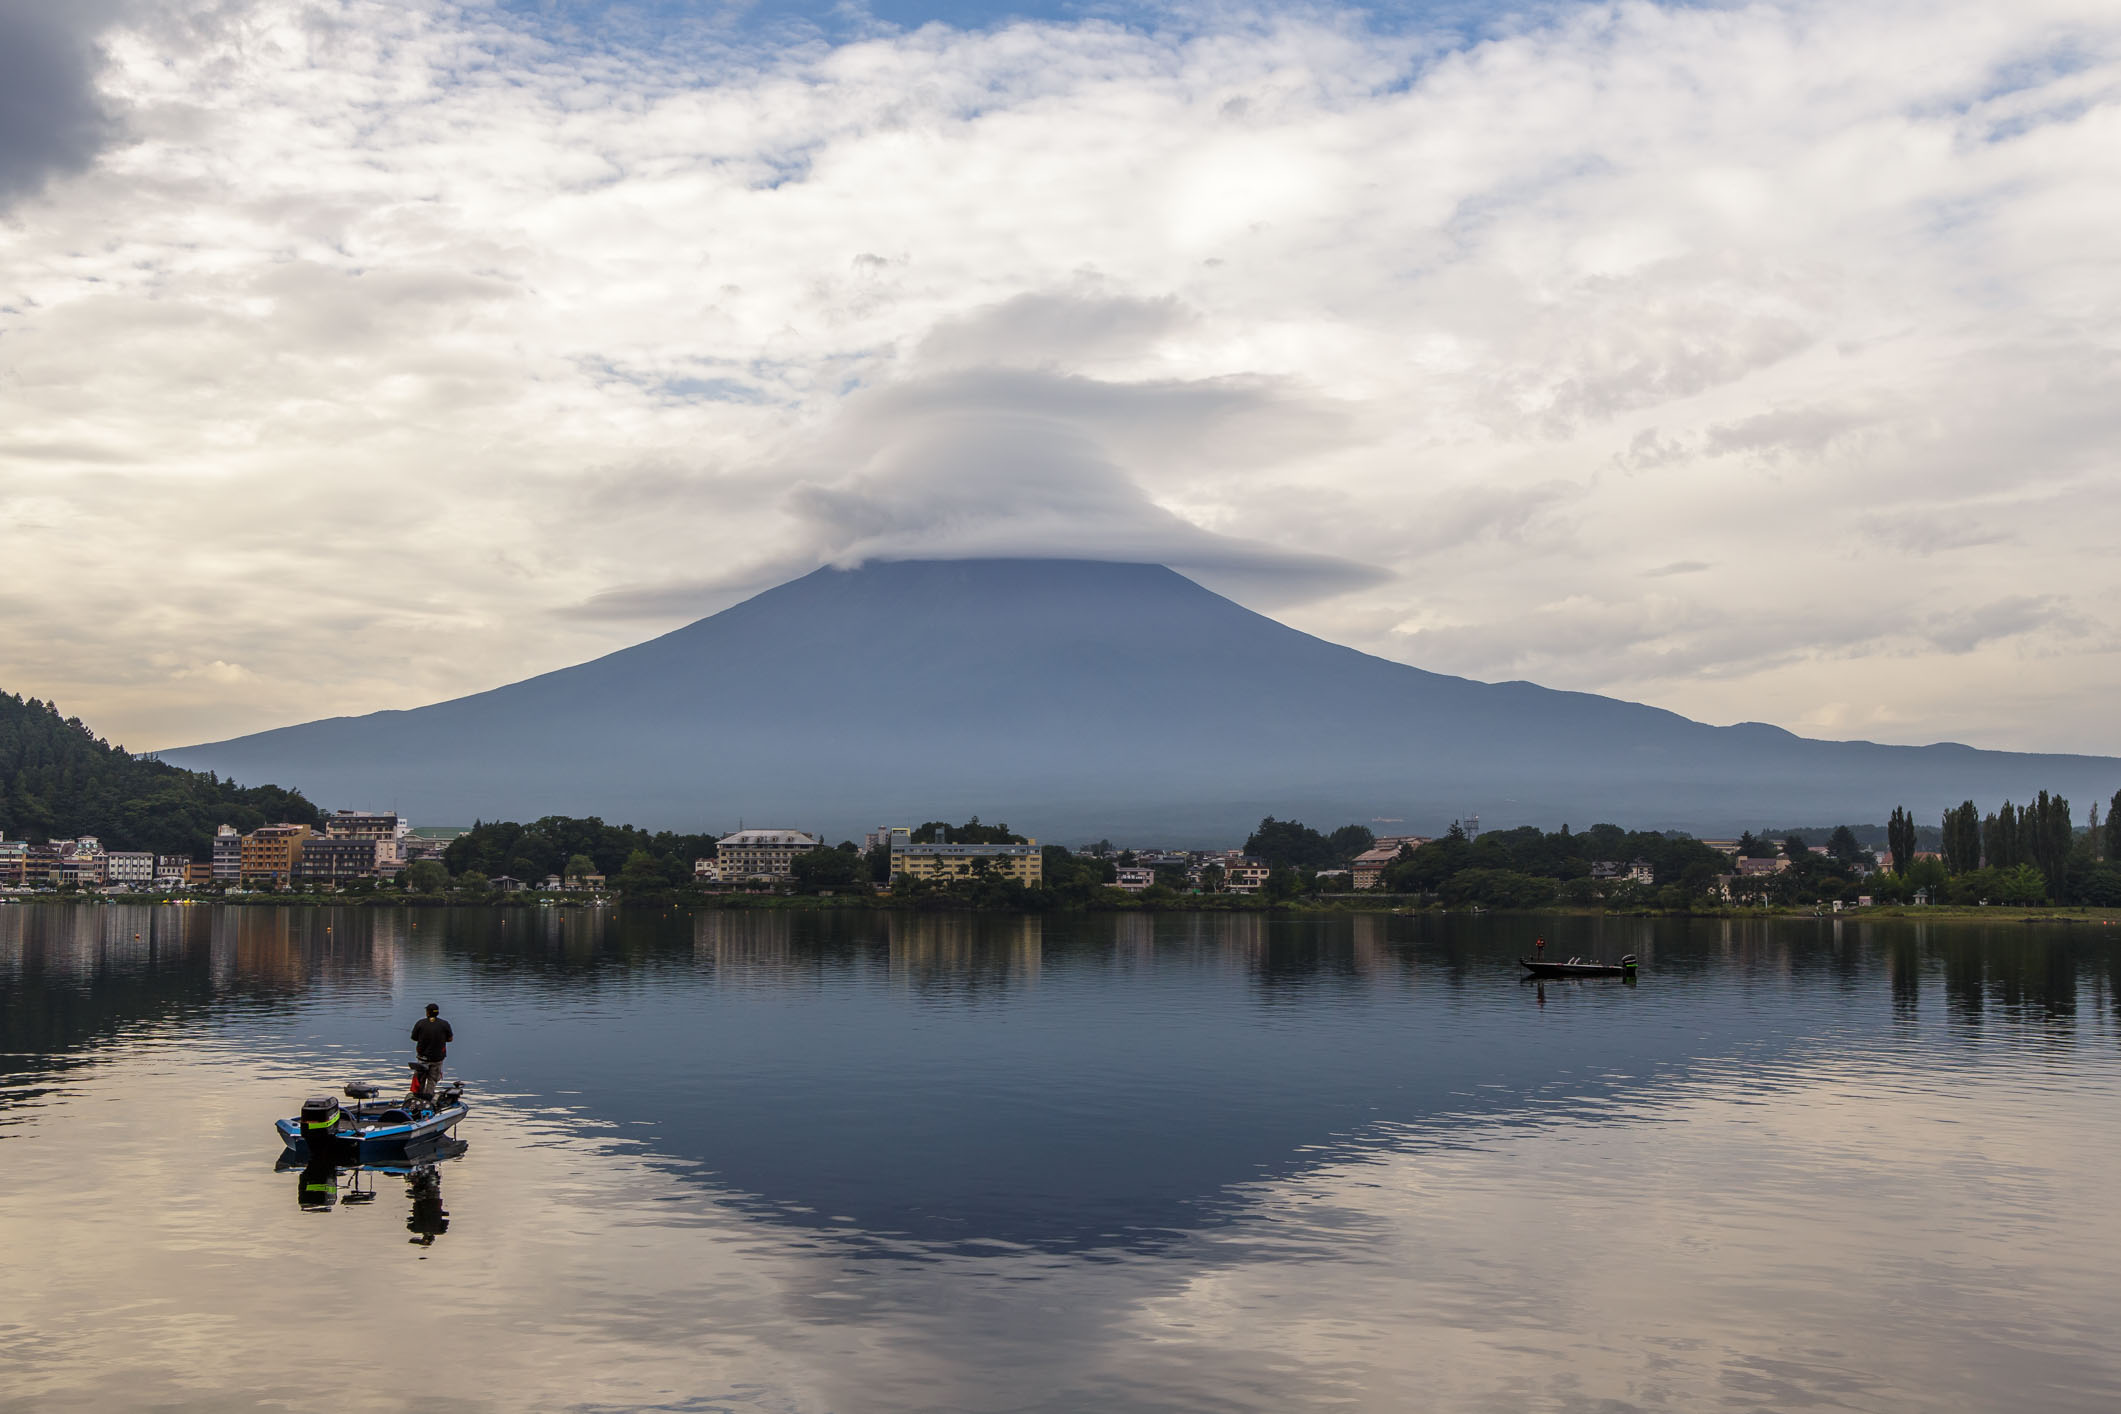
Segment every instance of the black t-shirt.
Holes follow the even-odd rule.
[[[453,1039],[453,1033],[449,1023],[438,1017],[424,1017],[412,1027],[411,1039],[417,1043],[417,1056],[424,1061],[439,1061],[446,1057],[447,1043]]]

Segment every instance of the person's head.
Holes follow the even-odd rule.
[[[438,1016],[439,1012],[439,1008],[438,1004],[430,1003],[425,1006],[426,1014],[430,1017]]]

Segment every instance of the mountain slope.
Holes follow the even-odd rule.
[[[248,780],[297,781],[314,799],[384,805],[433,821],[583,812],[673,829],[745,819],[850,833],[862,825],[979,812],[1055,838],[1108,834],[1203,842],[1226,839],[1269,811],[1328,821],[1402,816],[1414,830],[1475,810],[1494,823],[1603,819],[1717,830],[1800,813],[1869,820],[1904,802],[1925,819],[1962,798],[2018,798],[2042,788],[2101,798],[2121,782],[2121,761],[1804,740],[1765,725],[1713,728],[1658,709],[1523,683],[1486,684],[1427,672],[1331,644],[1256,614],[1159,566],[1073,561],[878,562],[853,571],[824,569],[653,640],[578,666],[419,710],[330,719],[162,754],[167,760]]]

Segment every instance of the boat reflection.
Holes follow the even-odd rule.
[[[463,1154],[469,1147],[466,1141],[450,1138],[408,1149],[404,1157],[377,1163],[336,1163],[330,1160],[309,1161],[284,1152],[275,1165],[277,1172],[296,1171],[298,1208],[319,1212],[372,1205],[377,1199],[377,1177],[404,1178],[410,1207],[406,1226],[414,1245],[430,1246],[448,1230],[450,1215],[443,1205],[441,1165]]]

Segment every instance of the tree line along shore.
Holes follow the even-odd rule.
[[[1525,826],[1480,832],[1456,824],[1437,838],[1406,841],[1382,863],[1367,825],[1324,831],[1268,816],[1238,850],[1187,852],[1045,845],[1037,850],[1036,884],[977,873],[959,879],[894,878],[888,849],[843,841],[794,855],[783,879],[731,888],[704,885],[698,865],[718,848],[714,834],[646,830],[590,818],[552,816],[531,822],[479,822],[450,842],[442,858],[414,860],[395,877],[268,892],[207,889],[190,896],[256,903],[465,903],[510,900],[623,900],[719,907],[849,907],[1044,909],[1370,909],[1411,907],[1709,913],[1910,907],[1988,910],[2121,909],[2121,868],[2111,844],[2120,791],[2078,825],[2067,800],[2043,791],[2023,806],[2005,802],[1985,812],[1967,800],[1929,827],[1897,807],[1886,825],[1750,832],[1731,842],[1602,824],[1580,831]],[[0,692],[0,838],[93,834],[119,848],[199,855],[224,823],[248,830],[273,822],[321,823],[324,813],[293,789],[243,786],[127,753],[48,704]],[[914,841],[972,845],[1028,843],[1005,825],[982,825],[976,817],[962,825],[933,820],[908,833]],[[504,892],[494,881],[557,881],[559,889]],[[1358,890],[1350,864],[1372,856],[1371,887]]]

